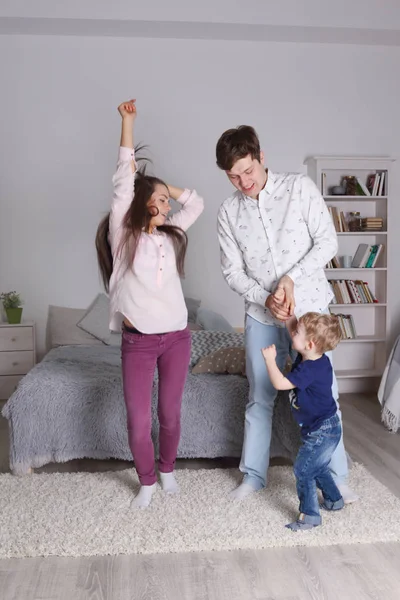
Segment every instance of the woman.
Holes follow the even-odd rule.
[[[134,506],[145,507],[149,505],[156,486],[154,451],[151,436],[151,401],[154,372],[157,364],[159,376],[158,400],[159,436],[159,469],[162,488],[169,493],[178,492],[178,486],[173,473],[180,435],[180,421],[181,401],[190,359],[191,338],[187,323],[187,311],[181,286],[187,242],[186,230],[193,224],[203,211],[203,200],[195,191],[183,190],[166,184],[158,178],[147,175],[136,167],[133,140],[133,127],[137,112],[134,99],[120,105],[118,109],[122,119],[122,130],[117,170],[113,178],[114,192],[110,213],[101,223],[97,231],[96,244],[99,264],[105,286],[110,295],[110,329],[116,331],[122,327],[122,370],[124,395],[127,412],[129,442],[141,485],[140,491],[133,501]],[[181,205],[181,210],[169,217],[171,197]]]

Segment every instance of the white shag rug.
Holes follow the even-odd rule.
[[[35,474],[21,478],[8,474],[0,475],[0,558],[16,557],[105,555],[247,549],[303,545],[309,546],[390,541],[400,541],[400,500],[369,474],[362,465],[354,465],[350,473],[350,483],[362,500],[335,513],[323,512],[323,525],[310,531],[293,533],[283,526],[296,517],[298,504],[292,467],[270,467],[268,488],[257,493],[240,502],[230,500],[227,493],[237,485],[238,470],[208,469],[196,470],[184,469],[175,472],[182,492],[176,496],[168,496],[159,488],[153,497],[152,505],[146,510],[131,507],[131,500],[139,485],[134,469],[99,473],[73,473]]]

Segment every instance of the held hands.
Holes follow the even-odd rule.
[[[135,105],[136,101],[135,99],[131,99],[130,101],[124,102],[118,106],[118,111],[120,114],[123,120],[128,119],[132,120],[132,122],[134,121],[137,115],[137,110]]]
[[[274,293],[269,295],[266,301],[265,305],[269,310],[271,312],[272,316],[281,321],[287,321],[294,313],[295,304],[294,295],[294,282],[288,275],[284,275],[280,280]]]
[[[276,359],[277,354],[275,345],[274,344],[272,345],[262,349],[262,353],[264,358],[266,362],[271,361],[275,361]]]

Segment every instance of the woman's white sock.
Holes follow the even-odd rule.
[[[168,493],[173,494],[178,493],[179,491],[179,487],[174,474],[173,472],[167,473],[160,472],[161,485],[163,490]]]
[[[150,485],[142,485],[138,493],[132,501],[132,507],[145,508],[149,506],[154,492],[156,487],[156,483]]]

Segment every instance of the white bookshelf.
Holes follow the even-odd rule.
[[[383,231],[338,232],[338,256],[354,256],[359,244],[383,244],[384,248],[374,268],[325,268],[326,275],[329,280],[341,279],[360,280],[366,282],[379,303],[361,304],[331,304],[329,308],[333,313],[352,315],[357,335],[356,338],[342,341],[334,352],[334,364],[340,392],[373,391],[377,388],[387,360],[387,343],[389,328],[389,306],[387,290],[387,283],[389,270],[387,249],[390,237],[389,219],[391,158],[386,157],[346,157],[316,156],[306,159],[307,173],[316,184],[324,197],[326,204],[346,213],[357,211],[364,217],[379,217],[383,219]],[[338,196],[330,194],[330,187],[340,185],[343,175],[356,175],[365,185],[368,175],[385,171],[384,185],[380,195],[368,196]]]

